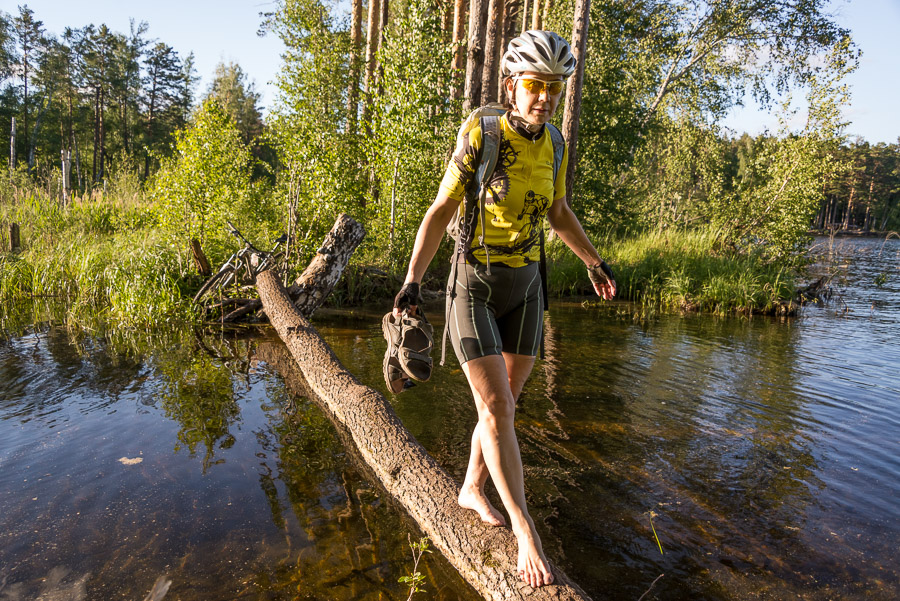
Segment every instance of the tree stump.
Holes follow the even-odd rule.
[[[211,274],[211,268],[207,258],[201,247],[200,242],[196,239],[191,239],[190,246],[196,268],[199,274],[205,277],[209,277]]]
[[[13,222],[9,224],[8,233],[8,250],[11,252],[18,252],[21,248],[20,236],[19,231],[19,227],[17,223]]]
[[[554,585],[534,590],[516,576],[517,545],[515,538],[507,528],[494,528],[484,525],[473,512],[460,508],[457,503],[459,485],[446,473],[405,428],[387,400],[377,391],[362,384],[343,367],[332,351],[291,300],[274,273],[269,271],[257,276],[257,289],[268,317],[300,368],[311,390],[326,408],[331,418],[349,433],[360,455],[383,486],[405,509],[459,573],[486,599],[585,600],[590,598],[553,565]]]

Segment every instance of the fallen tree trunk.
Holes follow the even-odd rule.
[[[310,317],[332,291],[339,280],[353,253],[364,238],[365,232],[363,226],[346,214],[341,214],[308,266],[289,288],[288,293],[291,299],[303,315]],[[244,302],[221,319],[222,323],[232,323],[259,310],[263,305],[259,299],[252,299]]]
[[[516,576],[517,547],[515,538],[508,529],[487,527],[472,513],[457,505],[458,484],[446,473],[405,428],[388,402],[379,392],[362,384],[343,367],[332,351],[293,303],[274,273],[266,272],[257,277],[257,288],[267,315],[299,366],[310,388],[325,406],[335,421],[348,431],[362,458],[393,498],[402,505],[432,542],[456,569],[484,598],[492,600],[524,599],[585,600],[588,596],[556,568],[552,568],[556,584],[534,590]]]

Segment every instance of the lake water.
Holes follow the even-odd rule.
[[[549,557],[596,599],[637,599],[662,575],[645,599],[896,599],[900,580],[900,346],[900,240],[818,240],[823,271],[840,268],[829,304],[805,307],[800,318],[669,316],[635,322],[625,307],[597,309],[572,302],[553,303],[547,318],[547,359],[539,362],[518,406],[517,425],[526,473],[527,496]],[[103,335],[59,326],[52,310],[2,311],[0,343],[0,599],[141,599],[163,573],[174,582],[166,599],[406,599],[408,590],[396,581],[413,569],[406,538],[421,535],[402,511],[369,479],[325,415],[261,360],[280,350],[279,340],[251,333],[118,333]],[[461,480],[476,414],[461,372],[453,360],[430,381],[395,397],[394,406],[407,427],[452,475]],[[380,313],[360,311],[318,315],[315,324],[346,366],[366,383],[382,390]],[[424,559],[425,599],[478,599],[436,552]]]

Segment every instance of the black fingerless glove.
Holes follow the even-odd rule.
[[[603,261],[598,264],[587,268],[591,282],[597,286],[607,284],[615,280],[613,273],[609,266]]]
[[[420,287],[418,283],[411,282],[403,285],[396,297],[394,301],[394,307],[403,310],[407,308],[411,305],[419,305],[421,302],[420,291]]]

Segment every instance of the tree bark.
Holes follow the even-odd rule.
[[[522,11],[522,0],[507,0],[504,7],[503,34],[500,45],[500,50],[499,54],[501,62],[503,56],[507,50],[509,42],[515,37],[519,36],[518,23],[518,19]]]
[[[190,246],[195,266],[199,274],[208,278],[211,274],[211,268],[208,259],[203,251],[199,241],[194,237],[190,242]]]
[[[567,200],[571,205],[577,162],[577,152],[578,124],[580,116],[582,94],[586,57],[586,47],[589,23],[590,0],[577,0],[575,5],[572,46],[572,50],[577,62],[576,70],[566,91],[565,108],[562,133],[567,142],[568,148],[568,161],[566,175],[566,194]]]
[[[293,303],[273,272],[268,271],[258,276],[257,287],[269,319],[299,366],[310,389],[326,409],[326,414],[348,432],[361,457],[390,495],[401,504],[432,542],[468,582],[487,600],[529,599],[582,600],[589,597],[556,568],[552,568],[556,584],[534,590],[518,579],[516,572],[517,547],[515,538],[508,529],[487,527],[470,511],[460,508],[457,503],[458,485],[437,463],[404,427],[389,403],[379,392],[361,383],[343,367],[332,351]]]
[[[553,4],[553,0],[545,0],[543,6],[543,10],[541,22],[542,26],[545,27],[549,20],[550,14],[552,12]]]
[[[455,0],[454,7],[454,21],[452,42],[454,49],[454,55],[451,67],[453,82],[451,89],[451,97],[454,99],[460,99],[463,93],[463,86],[460,85],[461,73],[463,69],[465,28],[466,6],[465,0]]]
[[[306,316],[311,316],[332,291],[339,280],[353,253],[364,238],[365,232],[363,226],[347,215],[340,215],[310,264],[287,290],[295,306]]]
[[[468,46],[463,111],[467,113],[480,105],[482,98],[482,79],[485,51],[485,25],[488,0],[471,0],[469,18]]]
[[[455,5],[455,0],[439,0],[439,4],[441,9],[441,37],[444,42],[452,40],[454,24],[453,20]]]
[[[381,9],[379,0],[369,0],[367,41],[365,62],[366,61],[364,85],[365,95],[363,102],[362,118],[364,127],[366,128],[367,136],[370,132],[369,115],[371,101],[371,97],[374,91],[374,84],[376,64],[376,55],[380,34],[380,28],[379,24],[381,17]]]
[[[10,154],[9,165],[10,172],[11,171],[15,170],[17,160],[16,159],[16,122],[15,117],[12,117],[11,122]]]
[[[8,251],[15,253],[21,249],[21,244],[19,232],[20,232],[18,224],[14,222],[10,222],[8,228]]]
[[[333,290],[349,262],[351,256],[364,237],[365,233],[363,226],[346,214],[342,214],[338,218],[315,256],[305,270],[292,284],[288,289],[288,293],[293,302],[303,315],[309,318]],[[234,302],[240,306],[223,316],[220,321],[224,323],[233,323],[259,310],[264,304],[258,299]]]
[[[480,106],[498,101],[498,89],[499,63],[498,54],[502,32],[503,13],[505,0],[489,0],[489,4],[485,48],[485,55],[482,79],[482,94]]]
[[[360,67],[362,44],[362,0],[352,0],[350,75],[347,94],[347,120],[346,129],[348,133],[355,133],[358,115]]]
[[[541,4],[540,0],[533,0],[532,16],[531,21],[531,30],[541,30]],[[576,15],[577,13],[577,7],[576,9]]]

